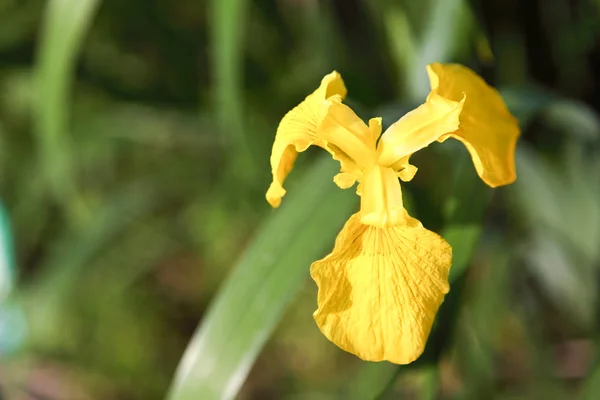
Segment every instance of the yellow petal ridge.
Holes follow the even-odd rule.
[[[388,361],[398,364],[407,364],[417,359],[423,351],[437,311],[445,295],[449,291],[448,278],[452,254],[450,245],[438,235],[424,228],[419,221],[407,216],[403,225],[386,228],[380,228],[360,223],[360,216],[357,212],[350,218],[338,236],[331,254],[311,265],[311,275],[318,287],[318,307],[314,314],[315,320],[323,334],[342,349],[368,361]]]
[[[273,180],[266,194],[267,201],[274,207],[278,207],[286,192],[282,185],[293,166],[298,152],[305,151],[310,145],[316,145],[326,148],[327,142],[318,135],[318,128],[326,114],[327,108],[323,105],[327,99],[336,95],[343,99],[347,92],[343,81],[339,73],[333,71],[322,79],[320,86],[301,103],[285,115],[279,125],[275,137],[270,160]]]
[[[401,188],[396,172],[390,168],[376,165],[363,172],[362,190],[360,211],[361,219],[361,223],[379,227],[386,227],[393,226],[405,223],[407,216],[405,209],[403,207]]]
[[[499,93],[469,68],[456,64],[444,64],[434,63],[427,66],[432,92],[451,100],[456,101],[466,94],[466,100],[460,115],[460,125],[458,130],[442,136],[437,140],[443,141],[450,137],[460,140],[467,148],[471,156],[477,172],[484,182],[490,186],[495,187],[511,183],[516,179],[515,160],[515,152],[516,142],[520,134],[520,130],[516,119],[507,108]]]
[[[319,134],[328,144],[328,148],[335,159],[340,161],[342,172],[348,172],[360,175],[360,171],[375,164],[376,158],[375,150],[377,139],[381,131],[381,120],[376,118],[369,121],[369,127],[356,115],[352,109],[343,103],[340,96],[334,96],[325,101],[326,114],[319,128]]]
[[[383,166],[393,166],[400,160],[409,157],[415,152],[438,140],[443,135],[457,130],[459,126],[459,119],[465,100],[464,96],[456,101],[447,99],[432,91],[428,97],[425,103],[405,115],[399,120],[390,126],[382,135],[378,145],[378,163]]]

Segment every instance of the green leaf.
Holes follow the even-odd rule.
[[[212,0],[210,4],[212,53],[212,71],[214,75],[213,83],[215,96],[217,118],[223,133],[227,135],[224,139],[227,145],[231,146],[232,154],[232,166],[237,176],[243,175],[242,178],[251,178],[257,176],[257,167],[260,163],[252,162],[254,153],[252,144],[244,126],[243,93],[242,75],[244,40],[244,32],[248,0]]]
[[[77,207],[75,168],[73,166],[73,152],[71,148],[68,124],[69,118],[69,91],[78,54],[100,0],[49,0],[46,7],[44,22],[41,32],[37,64],[37,93],[35,105],[35,113],[36,131],[38,136],[41,170],[45,172],[47,181],[54,196],[66,206],[71,205]]]
[[[308,274],[310,264],[332,248],[334,239],[344,223],[356,208],[357,198],[352,191],[342,191],[333,184],[331,177],[339,171],[339,165],[327,157],[319,161],[289,193],[284,200],[281,209],[275,210],[261,228],[224,283],[190,343],[179,365],[168,399],[173,400],[202,399],[229,399],[235,397],[260,350],[277,324],[289,304],[293,300]]]
[[[464,392],[462,398],[489,398],[494,397],[496,350],[496,345],[503,329],[509,310],[510,285],[515,267],[507,248],[511,248],[509,242],[502,238],[503,232],[487,234],[486,241],[481,244],[483,257],[479,258],[477,274],[478,278],[477,283],[469,287],[468,300],[462,304],[459,317],[460,321],[453,335],[452,344],[453,363],[465,383],[460,392]]]
[[[344,398],[351,400],[365,400],[376,399],[390,385],[395,381],[398,371],[398,366],[387,362],[382,362],[374,363],[364,362],[354,379],[349,380]]]
[[[393,1],[383,2],[372,2],[373,8],[379,10],[386,33],[389,39],[390,53],[404,82],[406,96],[411,100],[420,102],[429,91],[430,87],[425,66],[433,62],[447,62],[452,59],[462,43],[468,42],[468,36],[472,34],[474,25],[472,13],[464,0],[430,0],[428,6],[421,6],[422,3],[402,4]],[[415,25],[413,16],[407,12],[410,6],[418,8],[423,22]]]

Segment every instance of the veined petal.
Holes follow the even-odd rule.
[[[397,167],[397,162],[402,159],[408,161],[408,157],[415,152],[427,146],[445,134],[456,131],[459,125],[459,119],[465,99],[460,97],[456,101],[440,96],[436,92],[431,92],[425,103],[408,113],[392,125],[384,132],[378,145],[379,164],[383,166],[392,166]]]
[[[380,228],[361,224],[359,214],[354,214],[348,221],[338,236],[332,253],[311,265],[311,275],[318,287],[318,309],[314,312],[314,317],[322,333],[330,340],[341,348],[367,361],[388,361],[398,364],[407,364],[417,359],[423,351],[437,311],[449,289],[448,278],[452,255],[451,247],[442,237],[424,228],[419,221],[408,216],[405,225],[388,228]]]
[[[482,78],[466,67],[455,64],[444,65],[435,63],[427,66],[432,91],[450,100],[456,101],[466,94],[466,100],[460,118],[460,125],[457,131],[442,136],[438,140],[443,141],[449,137],[457,139],[464,143],[470,153],[479,176],[491,187],[495,187],[511,183],[516,179],[515,162],[515,152],[516,142],[520,132],[517,120],[509,112],[499,93],[485,82]]]
[[[347,92],[340,74],[334,71],[323,78],[319,87],[300,104],[285,115],[278,126],[273,146],[270,160],[272,171],[273,181],[268,190],[266,196],[269,203],[274,207],[278,207],[285,192],[283,182],[293,167],[298,152],[304,151],[311,145],[316,145],[326,148],[328,142],[318,135],[318,129],[327,111],[325,100],[333,96],[344,97]]]

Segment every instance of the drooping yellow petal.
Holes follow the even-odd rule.
[[[348,221],[338,236],[332,253],[323,259],[312,264],[311,275],[318,287],[318,309],[314,312],[314,317],[322,333],[330,340],[341,348],[367,361],[388,361],[399,364],[407,364],[417,359],[423,351],[437,311],[445,295],[449,291],[448,276],[452,254],[450,245],[438,235],[425,229],[419,221],[406,215],[405,224],[390,228],[379,228],[360,223],[360,214],[354,214]]]
[[[399,120],[393,124],[384,132],[378,145],[379,164],[383,166],[393,166],[397,171],[399,167],[406,167],[405,163],[399,166],[398,161],[403,159],[407,162],[410,155],[437,140],[443,135],[455,131],[459,125],[459,119],[465,99],[460,97],[456,101],[440,96],[436,92],[431,92],[425,103],[405,115]]]
[[[283,182],[293,167],[298,152],[305,151],[310,145],[316,145],[326,148],[327,142],[318,135],[318,128],[327,112],[325,101],[333,96],[345,96],[347,91],[340,75],[334,71],[324,77],[319,87],[300,104],[285,115],[279,125],[275,137],[270,160],[273,177],[273,181],[268,190],[266,196],[269,203],[274,207],[278,207],[285,192]]]
[[[487,84],[484,80],[468,68],[460,65],[454,64],[443,65],[436,63],[427,66],[432,91],[450,100],[457,101],[466,94],[466,100],[460,118],[460,125],[457,131],[450,133],[439,138],[439,142],[451,137],[457,139],[464,143],[470,153],[479,176],[491,187],[495,187],[511,183],[516,179],[515,162],[515,150],[516,142],[520,132],[517,120],[510,113],[498,92]]]

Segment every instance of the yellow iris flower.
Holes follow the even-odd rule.
[[[344,190],[358,182],[357,193],[361,198],[360,211],[349,218],[336,240],[332,253],[311,265],[310,272],[318,287],[318,308],[313,315],[322,333],[339,347],[367,361],[388,361],[399,364],[407,364],[418,358],[423,351],[437,311],[449,289],[448,275],[452,259],[452,248],[442,237],[424,228],[419,221],[409,216],[403,205],[399,179],[406,182],[412,179],[418,169],[409,162],[410,155],[435,141],[442,142],[449,138],[458,139],[467,147],[479,176],[491,187],[512,183],[516,178],[514,159],[516,141],[520,132],[516,119],[511,115],[497,91],[472,71],[464,66],[435,63],[427,66],[431,89],[426,102],[394,123],[382,134],[381,118],[372,118],[366,125],[342,100],[347,92],[341,76],[335,71],[324,77],[320,86],[299,105],[285,115],[277,130],[270,160],[274,179],[265,197],[273,207],[278,207],[285,192],[282,185],[293,166],[297,154],[314,144],[329,152],[341,165],[340,173],[334,177],[334,182]]]

